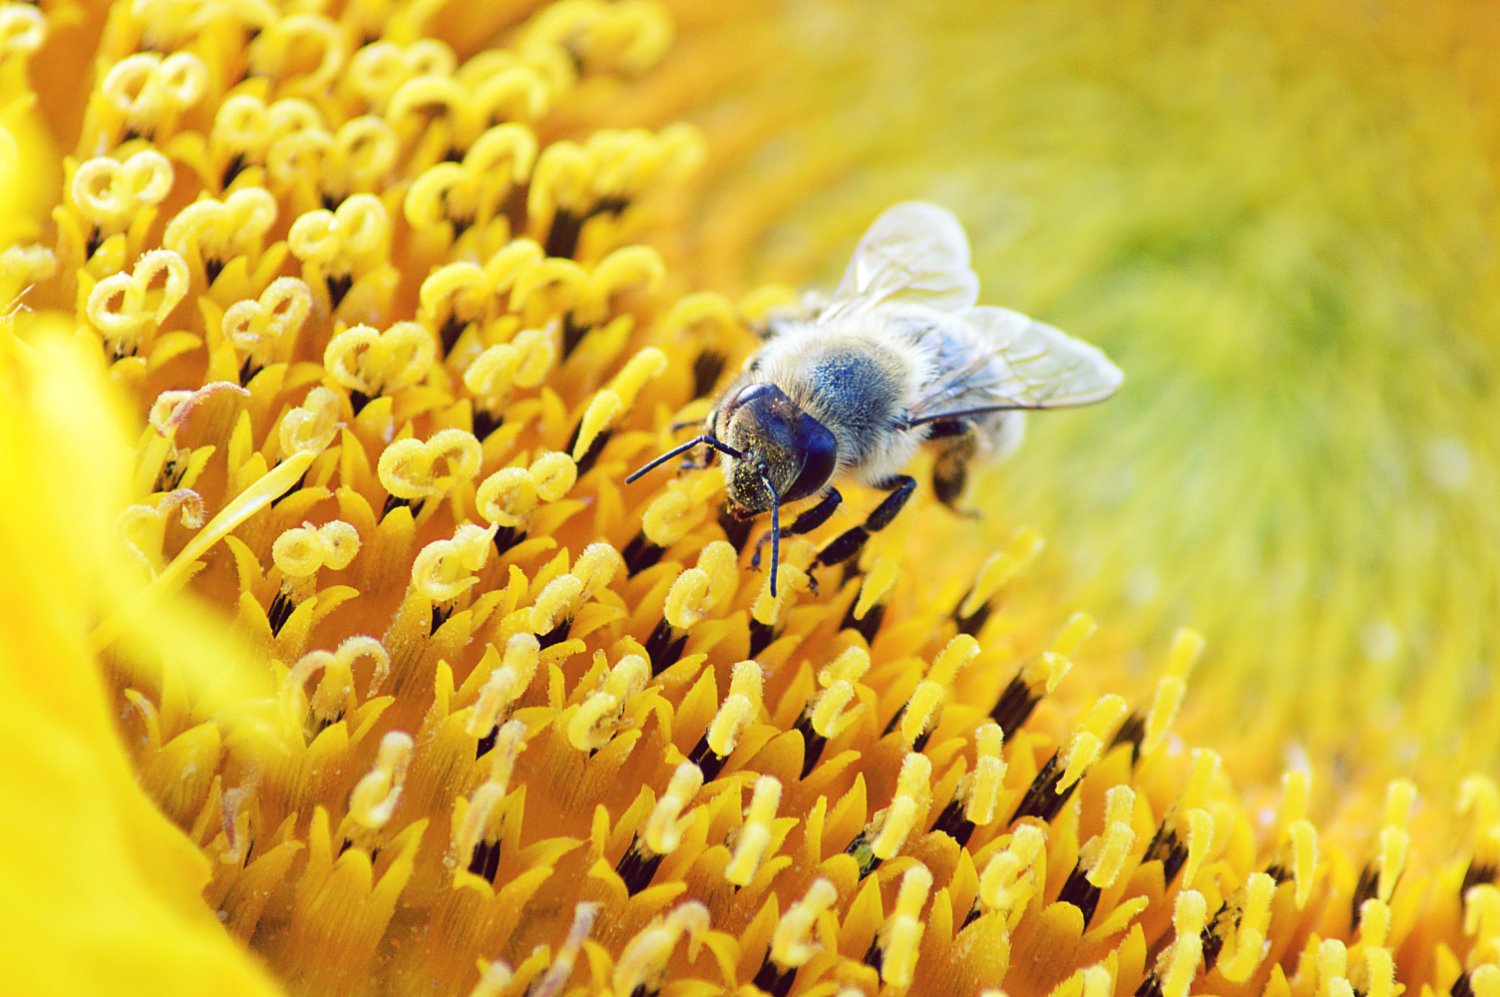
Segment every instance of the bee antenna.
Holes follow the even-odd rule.
[[[779,512],[779,496],[767,475],[763,471],[760,476],[772,498],[771,513],[771,523],[772,557],[770,571],[770,593],[773,600],[777,595],[777,583],[779,563],[779,547],[780,535]]]
[[[741,460],[746,457],[743,453],[725,444],[708,434],[703,434],[671,449],[650,461],[625,478],[625,483],[630,484],[667,461],[701,444],[706,444],[734,459]]]

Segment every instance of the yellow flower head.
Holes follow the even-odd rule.
[[[690,291],[674,241],[706,142],[685,124],[630,127],[671,104],[673,18],[651,0],[570,0],[544,5],[353,2],[341,5],[139,0],[100,7],[0,5],[0,189],[11,199],[0,263],[0,460],[13,484],[0,504],[9,638],[0,654],[7,819],[0,828],[0,948],[15,991],[198,991],[206,981],[244,993],[700,994],[1393,993],[1500,991],[1500,789],[1475,774],[1452,804],[1423,798],[1406,779],[1328,806],[1307,766],[1293,766],[1275,790],[1237,790],[1216,752],[1173,730],[1203,639],[1184,630],[1159,661],[1137,667],[1032,569],[1042,541],[1024,528],[980,549],[940,549],[942,512],[925,492],[845,570],[813,572],[811,538],[788,538],[778,591],[752,569],[753,535],[723,511],[723,476],[658,474],[631,491],[621,481],[703,407],[787,293]]]

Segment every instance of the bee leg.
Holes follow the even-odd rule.
[[[915,479],[907,475],[898,475],[876,484],[880,488],[892,492],[867,518],[864,524],[851,528],[828,544],[817,556],[817,564],[827,566],[838,564],[858,554],[873,532],[881,530],[891,522],[908,501],[916,485]]]
[[[935,494],[942,503],[954,512],[970,516],[976,514],[958,509],[957,504],[966,483],[969,462],[977,450],[977,438],[971,426],[966,425],[962,431],[946,435],[936,444],[937,454],[933,469],[932,481]]]
[[[842,495],[835,489],[830,489],[827,495],[815,505],[805,510],[787,527],[781,530],[783,536],[802,534],[810,531],[825,523],[842,502]],[[755,569],[759,568],[763,550],[772,536],[768,533],[760,537],[751,560],[751,567]]]

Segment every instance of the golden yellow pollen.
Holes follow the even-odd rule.
[[[777,921],[770,949],[770,958],[783,968],[790,969],[805,965],[821,948],[814,936],[814,932],[819,919],[838,899],[838,891],[828,879],[819,878],[812,883],[803,897],[788,908]]]
[[[746,812],[745,819],[736,839],[733,856],[725,870],[725,877],[731,884],[742,887],[749,885],[759,870],[772,841],[773,835],[772,823],[781,799],[782,787],[778,780],[770,776],[759,776],[756,781],[750,805]]]

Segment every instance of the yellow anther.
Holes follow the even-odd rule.
[[[1179,796],[1179,806],[1185,808],[1200,807],[1206,802],[1213,782],[1218,775],[1221,759],[1217,753],[1209,749],[1193,749],[1190,756],[1190,766],[1187,779],[1183,790]]]
[[[1053,692],[1072,668],[1072,662],[1068,657],[1049,651],[1044,651],[1025,665],[1022,670],[1022,680],[1033,689],[1039,688],[1045,693]]]
[[[164,247],[186,258],[192,257],[195,246],[201,259],[224,261],[259,250],[261,242],[276,220],[277,202],[271,193],[260,187],[247,187],[230,193],[223,202],[206,197],[184,207],[168,225],[163,237]]]
[[[280,134],[271,142],[266,155],[266,165],[271,178],[280,186],[293,188],[304,185],[310,185],[326,176],[335,139],[322,125],[322,118],[314,113],[312,124]],[[304,236],[319,236],[326,219],[332,216],[325,209],[305,215],[318,221],[306,223],[310,226]],[[298,251],[299,257],[316,262],[325,262]],[[326,249],[320,252],[326,256],[330,251]]]
[[[348,272],[382,255],[390,233],[390,220],[383,204],[375,195],[360,193],[349,196],[334,212],[323,209],[307,212],[293,223],[288,234],[288,244],[292,252],[302,260],[340,272]]]
[[[645,826],[643,840],[646,847],[656,854],[669,854],[680,845],[681,836],[691,821],[691,817],[683,815],[682,811],[689,806],[703,784],[703,775],[698,766],[690,762],[682,762],[675,770],[666,792],[659,798]]]
[[[1003,733],[999,725],[991,722],[981,725],[975,732],[976,761],[974,770],[966,776],[965,797],[965,818],[974,825],[985,826],[994,819],[1007,767],[1002,755],[1003,745]]]
[[[1046,834],[1043,828],[1034,824],[1023,824],[1016,828],[1006,848],[994,855],[986,865],[980,877],[979,899],[987,908],[1007,914],[1024,909],[1038,886],[1036,882],[1036,863],[1045,850]]]
[[[721,294],[714,292],[696,292],[680,299],[672,306],[660,323],[663,333],[668,337],[681,336],[701,330],[702,338],[709,342],[721,341],[730,331],[739,327],[741,323],[732,303]]]
[[[550,143],[541,153],[535,165],[528,192],[527,215],[549,225],[558,208],[570,209],[580,213],[592,199],[591,182],[595,166],[592,157],[577,143],[567,140]]]
[[[609,586],[624,565],[623,556],[610,544],[602,541],[589,544],[579,555],[572,568],[572,573],[580,579],[583,585],[580,595],[580,601],[590,599]]]
[[[1492,777],[1476,774],[1464,778],[1460,784],[1456,809],[1460,815],[1469,815],[1473,826],[1482,834],[1500,825],[1500,789]]]
[[[238,155],[247,159],[261,157],[269,146],[272,136],[271,116],[265,103],[254,94],[236,93],[225,97],[219,104],[210,133],[210,142],[226,153],[226,158]]]
[[[781,797],[783,787],[774,776],[762,775],[756,779],[751,802],[735,838],[733,855],[725,870],[725,877],[731,884],[741,887],[749,885],[759,870],[772,841],[774,821]]]
[[[836,681],[816,697],[812,709],[810,722],[814,731],[826,739],[832,739],[844,731],[857,718],[857,710],[845,712],[845,708],[855,699],[855,688],[850,682]]]
[[[374,768],[360,780],[351,793],[348,814],[362,827],[373,830],[383,827],[390,819],[399,801],[414,747],[413,739],[405,732],[393,731],[382,737]]]
[[[119,163],[107,157],[97,157],[81,163],[75,172],[71,188],[72,199],[85,219],[102,230],[118,231],[126,228],[138,213],[160,203],[170,191],[174,178],[173,168],[169,160],[154,149],[143,149]],[[12,5],[0,9],[0,19],[9,11],[20,9]]]
[[[1481,883],[1466,890],[1463,895],[1464,911],[1464,933],[1475,938],[1477,945],[1482,945],[1500,940],[1500,889],[1490,883]]]
[[[419,594],[435,603],[447,602],[457,598],[479,581],[475,574],[485,563],[492,545],[494,528],[484,529],[472,524],[465,524],[458,527],[451,539],[435,541],[426,545],[417,555],[412,566],[412,585]]]
[[[13,244],[0,249],[0,274],[4,274],[12,287],[19,289],[51,279],[57,273],[58,263],[56,254],[52,249],[36,244]],[[27,307],[19,300],[25,293],[24,289],[20,291],[7,308],[6,317],[12,319]]]
[[[1492,963],[1478,966],[1470,970],[1468,976],[1470,988],[1475,997],[1500,997],[1500,966]]]
[[[500,181],[500,189],[525,182],[529,176],[537,155],[538,145],[534,132],[524,124],[512,121],[490,127],[473,142],[464,158],[464,167],[472,173],[493,182]],[[528,75],[525,70],[517,70],[516,80]]]
[[[1202,954],[1201,935],[1206,923],[1207,905],[1203,895],[1193,890],[1184,890],[1178,895],[1173,914],[1175,940],[1163,955],[1164,972],[1160,972],[1162,997],[1186,997],[1200,966]]]
[[[206,519],[206,510],[201,495],[190,489],[180,488],[159,497],[153,504],[135,504],[124,509],[116,521],[119,531],[131,554],[154,572],[161,566],[164,534],[173,512],[180,512],[181,524],[193,530],[202,527]]]
[[[1132,788],[1123,785],[1111,787],[1106,794],[1106,808],[1103,833],[1087,842],[1082,850],[1082,857],[1088,868],[1086,879],[1092,885],[1100,889],[1106,889],[1114,885],[1122,871],[1136,837],[1131,822],[1135,798]]]
[[[382,333],[367,325],[356,325],[333,336],[325,349],[323,361],[331,380],[346,388],[371,396],[387,392],[396,393],[419,384],[435,367],[438,347],[435,336],[424,326],[416,322],[405,321],[396,323]]]
[[[600,307],[607,306],[610,295],[637,289],[653,294],[661,289],[661,285],[666,279],[666,263],[652,246],[623,246],[600,260],[594,268],[594,289],[600,297]]]
[[[1416,801],[1416,787],[1411,781],[1403,779],[1391,780],[1387,787],[1384,817],[1384,824],[1405,829]]]
[[[795,969],[805,964],[822,949],[815,933],[819,918],[835,904],[838,898],[837,888],[827,879],[820,877],[813,882],[802,899],[792,904],[780,917],[773,933],[769,957],[775,964],[785,970]]]
[[[31,54],[38,50],[46,39],[46,21],[41,11],[35,8],[20,4],[6,4],[0,11],[0,57],[9,58]]]
[[[642,531],[653,544],[663,547],[669,546],[682,538],[703,520],[706,512],[700,503],[695,503],[686,489],[669,486],[668,490],[661,493],[649,504],[642,517]]]
[[[1145,717],[1144,730],[1140,744],[1140,753],[1144,755],[1152,753],[1160,746],[1177,715],[1186,692],[1185,680],[1177,675],[1166,675],[1159,681],[1150,707]]]
[[[511,309],[523,316],[529,325],[537,324],[545,317],[551,317],[571,311],[586,289],[588,280],[587,272],[574,260],[561,258],[546,258],[540,262],[520,270],[516,273],[511,290]]]
[[[576,750],[592,752],[604,747],[609,741],[618,723],[621,703],[614,697],[600,691],[592,695],[574,712],[569,721],[567,732],[569,742]]]
[[[1348,952],[1344,943],[1336,939],[1326,939],[1319,944],[1315,957],[1320,997],[1353,997],[1353,990],[1347,979],[1348,971]]]
[[[526,747],[527,728],[524,722],[514,719],[505,723],[496,731],[494,744],[491,750],[490,783],[508,789],[519,755]]]
[[[632,357],[611,382],[610,387],[619,398],[624,409],[633,405],[640,391],[651,381],[657,378],[668,369],[669,363],[666,354],[657,347],[652,346],[643,349]]]
[[[1211,812],[1204,808],[1194,808],[1187,811],[1187,856],[1184,864],[1183,883],[1190,888],[1196,881],[1198,872],[1208,857],[1214,843],[1215,823]]]
[[[708,575],[709,583],[707,601],[710,606],[718,607],[732,597],[737,587],[739,576],[737,551],[726,541],[711,541],[700,553],[697,567]]]
[[[295,84],[299,92],[320,94],[331,88],[348,58],[343,34],[338,24],[326,17],[316,13],[291,13],[275,17],[258,33],[250,45],[249,60],[252,73],[277,81],[282,88]]]
[[[538,508],[538,491],[536,481],[529,469],[518,467],[507,467],[497,471],[482,482],[475,496],[476,510],[487,522],[508,528],[524,527]]]
[[[458,811],[454,813],[455,825],[452,830],[450,861],[455,867],[467,866],[474,849],[486,841],[496,840],[500,834],[500,807],[506,792],[506,788],[493,782],[486,782],[462,803],[462,820],[458,821]]]
[[[967,634],[959,634],[950,640],[936,658],[929,672],[929,678],[945,687],[950,686],[961,669],[971,662],[980,653],[980,646],[974,638]]]
[[[531,122],[540,119],[550,107],[553,88],[542,72],[536,67],[516,64],[497,70],[473,87],[473,100],[476,110],[484,121]],[[516,178],[517,184],[524,179],[524,175]],[[532,159],[536,156],[533,148]]]
[[[479,208],[477,186],[478,178],[469,172],[461,163],[439,162],[427,168],[411,183],[404,201],[403,214],[408,223],[418,231],[435,228],[458,221],[472,221],[477,216]]]
[[[1285,830],[1292,846],[1292,872],[1295,886],[1294,899],[1299,910],[1305,906],[1312,893],[1313,883],[1319,861],[1318,836],[1315,826],[1308,820],[1304,818],[1291,822]]]
[[[908,988],[912,984],[924,928],[921,916],[933,883],[932,873],[923,865],[918,863],[907,870],[902,877],[894,910],[878,930],[877,941],[882,950],[881,977],[887,984],[900,989]]]
[[[664,917],[659,917],[628,942],[616,962],[612,979],[612,993],[620,995],[656,992],[679,940],[686,934],[689,939],[689,958],[694,957],[702,936],[710,929],[710,915],[706,906],[695,900],[680,905]]]
[[[732,752],[742,731],[758,714],[762,706],[763,686],[763,673],[759,664],[752,659],[735,663],[732,672],[730,690],[705,735],[708,746],[718,758],[724,758]]]
[[[624,655],[611,669],[605,679],[602,687],[603,691],[615,697],[622,703],[641,692],[651,678],[651,667],[646,658],[636,654]]]
[[[1064,771],[1055,790],[1060,794],[1070,788],[1098,758],[1103,751],[1105,734],[1119,723],[1128,708],[1123,698],[1117,695],[1109,694],[1099,699],[1069,743],[1063,754]]]
[[[536,635],[549,633],[562,623],[572,618],[583,597],[584,586],[582,580],[573,574],[563,574],[549,582],[538,595],[532,609],[531,628]]]
[[[1199,632],[1185,628],[1177,631],[1168,655],[1166,674],[1185,680],[1189,678],[1194,667],[1201,656],[1205,643],[1204,638]]]
[[[321,526],[305,523],[301,526],[283,531],[273,544],[272,553],[274,565],[287,577],[294,579],[308,578],[324,567],[339,571],[348,566],[360,549],[360,540],[357,530],[349,523],[339,520],[333,520]]]
[[[1396,977],[1396,969],[1392,953],[1387,948],[1364,948],[1363,953],[1363,985],[1358,991],[1369,997],[1390,997],[1397,992]]]
[[[466,89],[455,79],[448,75],[424,74],[411,79],[401,85],[392,96],[385,115],[403,135],[414,136],[431,129],[436,121],[445,123],[452,133],[467,132],[471,136],[476,124]]]
[[[1244,888],[1243,901],[1236,926],[1230,937],[1226,938],[1216,968],[1230,982],[1245,982],[1260,965],[1264,957],[1276,884],[1272,877],[1263,872],[1254,872],[1247,878]]]
[[[907,746],[912,745],[936,724],[938,713],[946,697],[946,688],[930,679],[924,679],[917,685],[903,710],[900,721],[900,733]]]
[[[405,47],[383,40],[370,43],[357,50],[351,57],[341,83],[374,107],[383,107],[401,85],[420,75],[451,75],[455,61],[451,48],[434,41],[425,39],[415,45]]]
[[[539,643],[533,634],[523,632],[515,634],[508,640],[503,658],[492,670],[481,690],[466,722],[466,733],[476,738],[485,736],[496,727],[498,721],[524,693],[533,679],[539,662]],[[496,655],[492,646],[486,654],[482,667]]]
[[[531,238],[518,238],[512,240],[491,255],[483,266],[490,284],[498,294],[513,290],[521,278],[546,260],[545,254],[540,244]]]
[[[1303,819],[1307,816],[1311,789],[1311,773],[1304,769],[1292,769],[1283,774],[1282,781],[1284,794],[1281,812],[1282,821],[1287,824]]]
[[[148,326],[161,324],[185,297],[190,287],[190,271],[182,257],[174,251],[157,249],[142,254],[130,273],[114,273],[100,280],[90,292],[86,307],[87,317],[110,343],[118,348],[135,346]]]
[[[263,366],[273,360],[281,343],[298,333],[312,310],[312,295],[306,284],[297,278],[281,277],[271,282],[257,299],[249,299],[236,302],[225,311],[221,326],[223,334],[239,354]]]
[[[148,413],[148,423],[158,435],[171,439],[199,405],[216,395],[227,393],[249,398],[249,391],[232,382],[212,381],[192,390],[169,390],[159,394]]]
[[[322,453],[330,445],[342,426],[340,419],[342,396],[329,388],[318,386],[309,391],[301,406],[291,410],[282,418],[278,431],[280,454],[284,458],[303,452]]]
[[[153,53],[138,53],[127,56],[109,69],[100,85],[100,92],[127,122],[141,131],[154,131],[178,112],[200,101],[208,81],[207,69],[198,57],[187,52],[177,52],[163,58]]]
[[[575,461],[580,460],[587,453],[601,433],[609,429],[616,418],[624,409],[624,402],[618,394],[609,389],[602,389],[593,396],[581,420],[577,437],[572,450],[572,456]]]
[[[852,684],[860,680],[867,672],[871,663],[869,652],[858,645],[851,645],[843,650],[835,659],[819,670],[817,677],[818,684],[826,688],[840,681]]]
[[[1402,827],[1390,826],[1382,829],[1379,835],[1379,844],[1377,896],[1383,901],[1388,902],[1405,868],[1410,848],[1410,833]]]
[[[1110,969],[1103,965],[1096,965],[1084,969],[1081,973],[1082,988],[1079,997],[1112,997],[1115,991],[1115,982]]]
[[[555,502],[560,500],[572,489],[577,479],[577,466],[570,456],[561,452],[544,451],[531,464],[530,469],[539,498],[545,502]]]
[[[338,191],[374,187],[380,184],[395,166],[400,153],[400,140],[389,124],[381,118],[371,115],[363,115],[345,122],[335,135],[329,152],[328,175],[322,178],[324,184]]]
[[[461,260],[444,264],[431,272],[422,282],[418,297],[422,312],[429,315],[452,313],[471,317],[482,313],[491,303],[493,289],[486,271],[473,261]]]
[[[875,816],[880,829],[870,844],[870,850],[877,859],[886,860],[898,854],[910,834],[923,830],[931,800],[931,761],[921,753],[909,752],[904,758],[892,802],[886,810]]]
[[[1054,640],[1050,648],[1053,653],[1072,658],[1082,644],[1097,631],[1097,623],[1088,613],[1078,612],[1072,615]]]
[[[707,598],[709,593],[709,575],[700,569],[692,568],[682,572],[674,582],[666,598],[663,614],[667,622],[675,629],[685,631],[707,616],[710,608]]]
[[[1033,530],[1024,530],[1004,551],[991,556],[982,567],[973,586],[959,608],[960,617],[971,617],[1035,558],[1044,545],[1041,536]]]
[[[442,497],[460,483],[471,481],[478,472],[483,456],[479,441],[466,430],[451,428],[438,431],[427,441],[406,438],[393,442],[382,452],[378,462],[377,473],[380,483],[391,495],[408,500]]]

